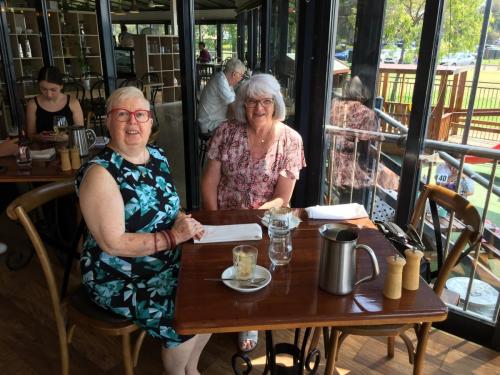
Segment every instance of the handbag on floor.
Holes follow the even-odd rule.
[[[422,251],[426,249],[421,238],[413,226],[410,223],[406,232],[396,224],[391,222],[374,221],[378,228],[403,256],[406,249],[414,249]],[[420,271],[420,275],[425,279],[427,283],[430,283],[434,273],[431,272],[430,261],[425,256],[421,258]]]

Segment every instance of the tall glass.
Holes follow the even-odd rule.
[[[57,135],[66,133],[68,126],[68,122],[66,117],[64,116],[54,116],[53,119],[53,129],[55,134]]]
[[[292,212],[290,208],[271,209],[268,230],[270,240],[268,250],[268,255],[272,263],[277,266],[288,264],[291,260],[293,247],[292,245],[290,223]]]
[[[233,256],[234,278],[238,280],[248,280],[254,277],[255,270],[257,261],[258,249],[253,246],[247,245],[240,245],[233,248],[232,252]]]

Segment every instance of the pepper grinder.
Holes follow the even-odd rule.
[[[62,148],[59,150],[61,165],[61,169],[62,171],[66,171],[71,170],[71,166],[69,154],[69,150],[66,148]]]
[[[423,256],[423,252],[416,249],[405,249],[406,264],[403,270],[403,288],[409,290],[416,290],[419,288],[420,276],[420,261]]]
[[[70,150],[70,156],[71,164],[71,168],[75,170],[80,168],[81,164],[79,152],[79,148],[77,147],[72,147]]]
[[[386,258],[387,264],[387,272],[386,277],[384,283],[383,294],[386,298],[393,299],[400,299],[402,292],[402,276],[403,268],[406,263],[405,259],[401,255],[396,254]]]

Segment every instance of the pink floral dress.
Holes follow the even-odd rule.
[[[291,179],[298,179],[300,170],[306,166],[301,136],[294,129],[282,124],[278,135],[264,156],[259,159],[252,159],[247,131],[247,124],[234,121],[228,121],[221,124],[211,138],[207,158],[221,162],[221,177],[217,191],[218,209],[253,209],[257,208],[272,198],[280,175]]]

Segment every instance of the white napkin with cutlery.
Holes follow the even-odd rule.
[[[47,148],[49,149],[39,150],[30,150],[30,153],[33,160],[50,160],[55,157],[56,152],[54,148]]]
[[[250,224],[221,225],[216,226],[204,225],[205,233],[201,240],[194,239],[194,243],[205,243],[222,242],[241,241],[258,240],[262,239],[262,230],[260,225],[255,223]]]
[[[369,217],[363,205],[356,203],[350,203],[348,204],[331,205],[323,206],[312,206],[305,209],[310,219],[321,219],[342,220],[355,219]]]

